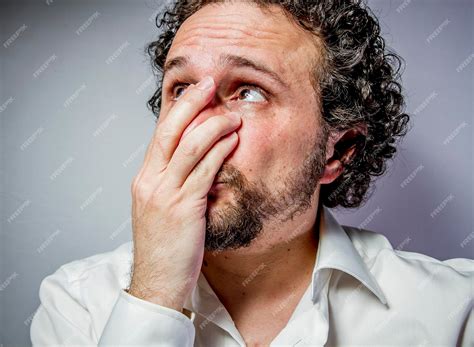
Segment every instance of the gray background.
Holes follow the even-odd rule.
[[[130,215],[130,183],[142,163],[144,152],[154,128],[153,117],[144,105],[154,88],[150,67],[143,51],[145,44],[157,35],[153,16],[163,3],[156,1],[38,1],[1,2],[1,85],[0,108],[1,134],[1,271],[0,277],[1,343],[6,346],[29,345],[29,323],[39,303],[38,290],[41,279],[69,261],[112,249],[131,238]],[[424,253],[440,259],[473,256],[473,172],[472,137],[474,51],[473,46],[473,4],[469,1],[401,1],[368,2],[380,19],[388,44],[405,58],[406,66],[403,81],[407,98],[407,111],[413,115],[411,129],[386,175],[379,180],[370,202],[357,211],[333,210],[340,222],[380,232],[387,236],[395,248]]]

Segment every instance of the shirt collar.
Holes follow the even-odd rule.
[[[314,269],[313,268],[311,287],[311,298],[314,303],[320,295],[329,277],[328,269],[336,269],[351,275],[359,281],[373,293],[384,305],[387,301],[375,278],[370,271],[343,228],[337,221],[328,208],[324,206],[320,206],[319,215],[319,241]],[[187,299],[184,307],[191,311],[196,311],[196,307],[200,308],[199,312],[205,316],[212,315],[212,321],[218,321],[216,315],[227,315],[227,311],[223,310],[216,306],[216,300],[208,300],[209,297],[216,298],[216,295],[205,278],[201,271],[197,283],[192,293]]]
[[[384,304],[388,303],[375,278],[370,271],[362,258],[355,248],[352,242],[341,225],[337,221],[326,206],[321,206],[320,212],[319,231],[319,243],[316,261],[312,279],[312,298],[314,302],[321,292],[325,281],[321,279],[324,277],[325,273],[324,269],[336,269],[344,272],[354,277],[372,292]]]

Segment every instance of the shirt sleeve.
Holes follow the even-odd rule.
[[[99,342],[99,346],[106,345],[118,345],[122,344],[147,345],[174,346],[193,346],[194,341],[195,329],[191,320],[182,313],[172,309],[142,300],[131,295],[122,290],[119,295],[103,333]]]
[[[193,346],[195,333],[193,322],[184,314],[173,309],[151,303],[140,299],[120,290],[109,317],[102,332],[97,333],[92,323],[93,317],[78,296],[81,291],[79,280],[69,280],[67,274],[60,268],[57,272],[42,281],[39,292],[41,303],[32,321],[30,333],[32,346],[72,345],[83,346],[157,345],[164,346]]]

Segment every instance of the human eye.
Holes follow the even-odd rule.
[[[187,86],[189,86],[189,84],[187,83],[177,83],[175,84],[174,84],[171,90],[172,92],[172,100],[176,101],[177,100],[183,95],[185,91]]]
[[[255,85],[248,84],[241,87],[238,91],[238,96],[239,100],[255,103],[264,102],[267,100],[265,93],[262,89]]]

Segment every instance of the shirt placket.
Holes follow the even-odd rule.
[[[290,319],[287,325],[273,341],[270,346],[274,347],[283,346],[324,346],[328,338],[329,329],[328,308],[328,296],[329,280],[332,273],[332,269],[322,269],[314,282],[316,288],[311,288],[315,294],[313,304],[309,308],[302,311],[295,317]]]

